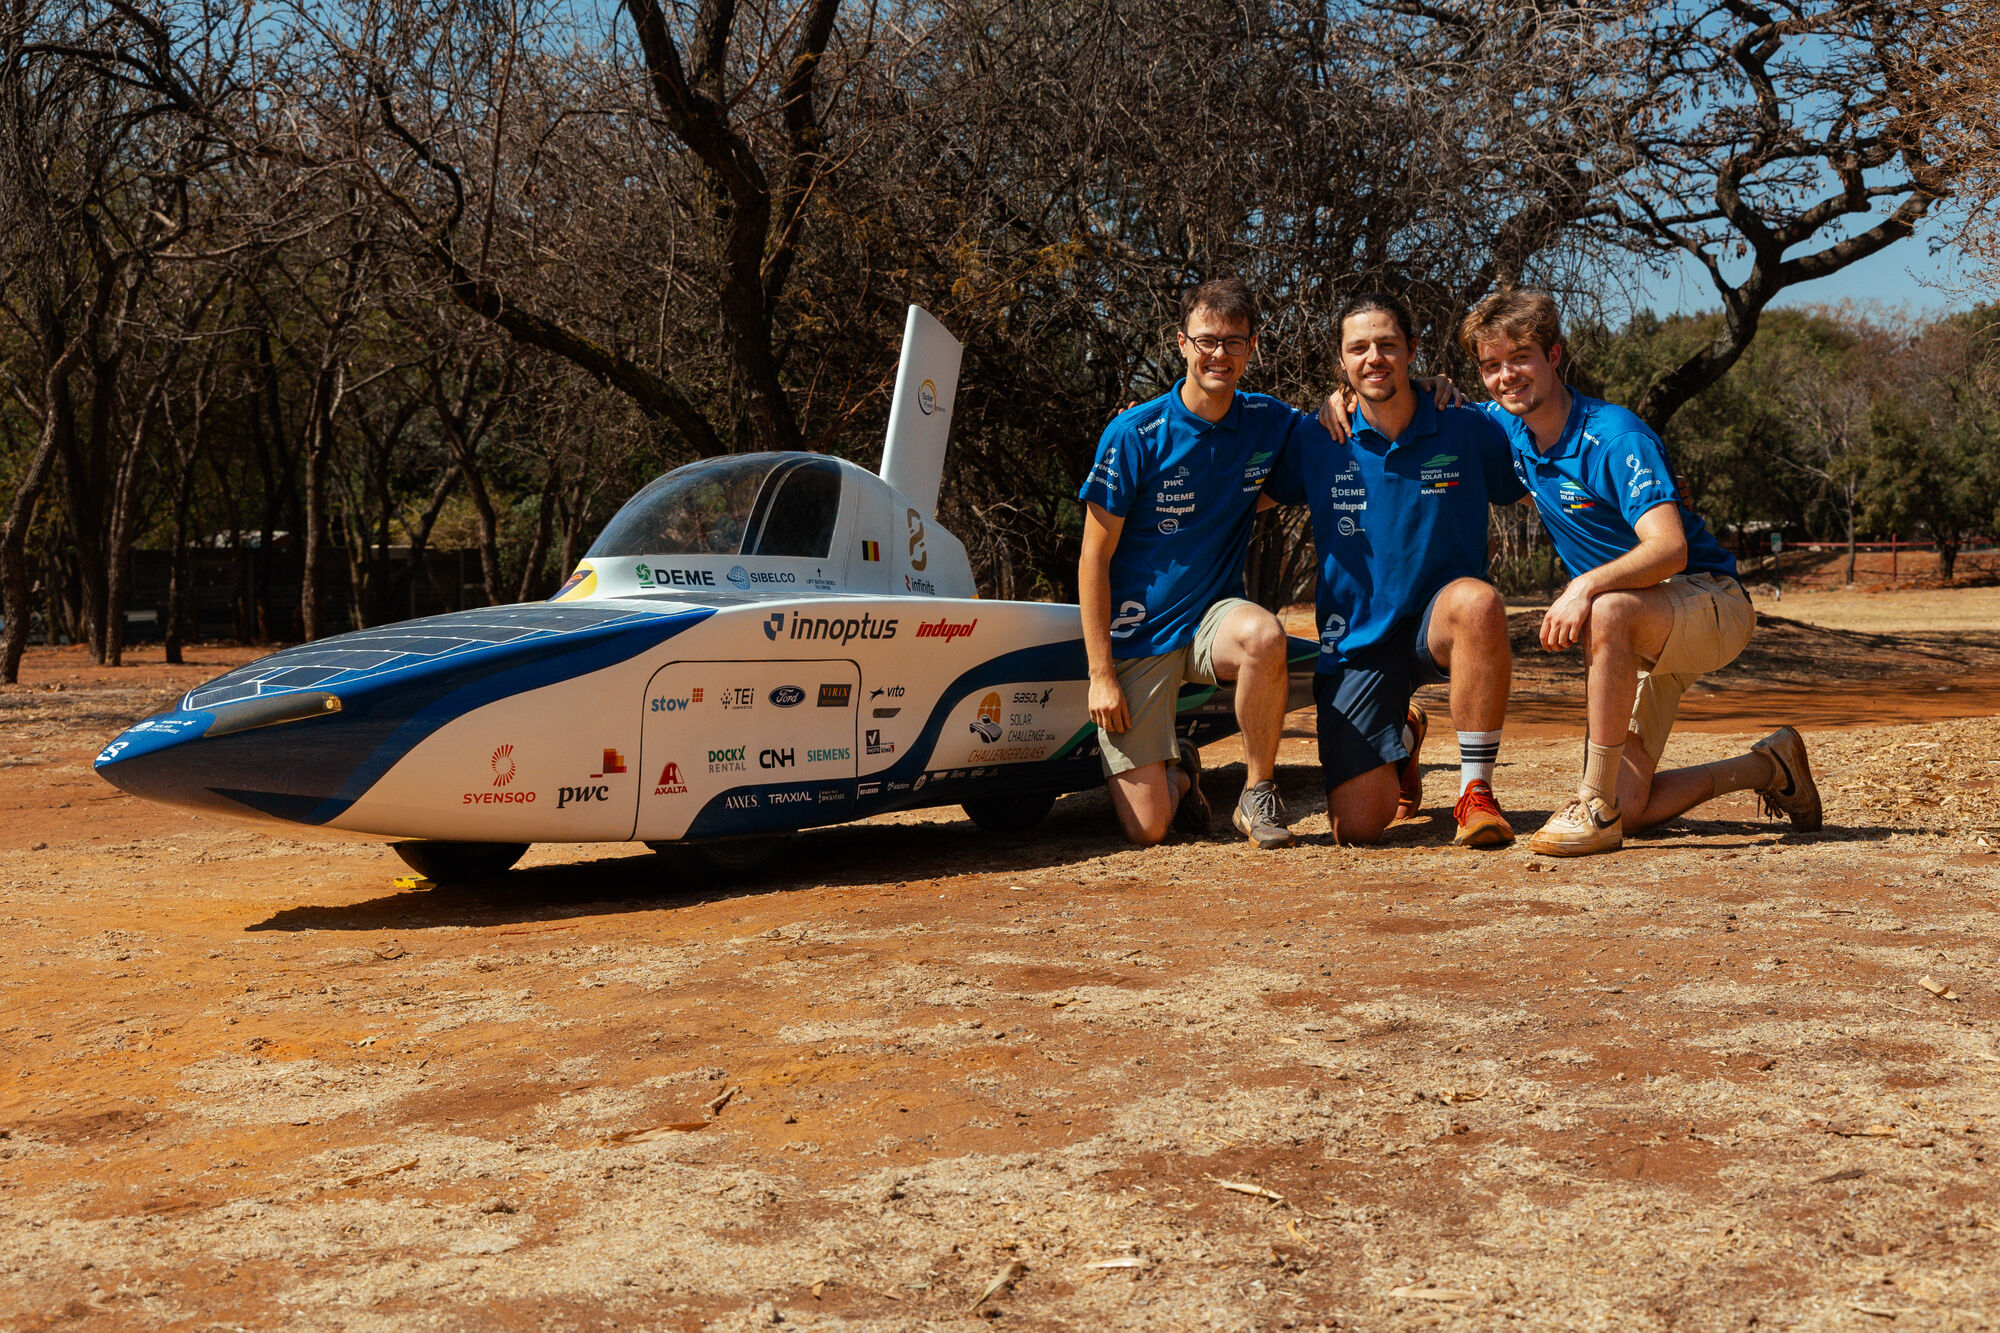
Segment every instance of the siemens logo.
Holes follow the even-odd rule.
[[[841,747],[843,748],[809,749],[807,755],[808,762],[819,762],[844,761],[852,758],[852,747]]]

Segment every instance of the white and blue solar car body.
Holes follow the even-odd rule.
[[[436,880],[498,873],[534,842],[633,841],[692,849],[714,869],[744,865],[775,844],[770,835],[911,807],[959,804],[989,828],[1022,828],[1040,819],[1056,796],[1102,782],[1076,606],[979,600],[963,545],[932,521],[959,347],[928,315],[912,308],[882,475],[811,452],[732,455],[696,462],[656,479],[617,513],[565,586],[548,602],[471,610],[358,631],[286,649],[190,690],[175,708],[135,723],[102,750],[96,770],[127,792],[184,807],[395,838],[406,861]],[[1181,699],[1181,731],[1203,742],[1236,730],[1227,690],[1190,686]],[[1309,684],[1314,645],[1294,640],[1295,686]]]

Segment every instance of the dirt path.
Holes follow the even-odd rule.
[[[1995,937],[2000,905],[2000,725],[1985,681],[2000,647],[1973,634],[1887,637],[1767,625],[1757,642],[1772,653],[1695,697],[1674,761],[1724,754],[1797,707],[1809,714],[1830,811],[1824,835],[1793,836],[1733,796],[1610,857],[1562,864],[1450,851],[1444,812],[1398,827],[1388,848],[1255,854],[1227,840],[1134,852],[1113,839],[1102,794],[1069,798],[1033,837],[995,838],[939,811],[803,835],[766,880],[729,894],[663,884],[655,857],[623,847],[544,847],[486,891],[396,888],[400,865],[378,844],[301,840],[134,803],[90,775],[90,756],[121,723],[249,654],[204,649],[195,667],[94,670],[59,652],[32,655],[25,685],[0,693],[0,1328],[1182,1328],[1987,1328],[2000,1304]],[[1524,828],[1544,818],[1573,777],[1574,667],[1527,654],[1498,786]],[[1307,717],[1296,717],[1284,758],[1288,800],[1311,804]],[[1226,743],[1209,748],[1211,798],[1231,800],[1242,777]],[[1430,768],[1439,801],[1454,770]]]

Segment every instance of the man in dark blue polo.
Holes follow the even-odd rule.
[[[1305,418],[1281,401],[1235,388],[1256,346],[1259,309],[1246,283],[1234,278],[1206,282],[1185,294],[1177,343],[1188,372],[1168,393],[1121,413],[1104,431],[1094,466],[1078,495],[1086,504],[1078,594],[1090,674],[1089,709],[1097,726],[1114,808],[1128,839],[1143,845],[1160,842],[1171,825],[1205,833],[1209,811],[1200,789],[1198,751],[1175,736],[1176,701],[1184,682],[1235,681],[1234,706],[1243,736],[1247,782],[1232,821],[1256,846],[1273,849],[1293,842],[1273,775],[1289,687],[1285,634],[1275,615],[1243,597],[1243,565],[1263,482]]]
[[[1456,843],[1470,847],[1505,847],[1515,837],[1491,790],[1512,672],[1504,603],[1486,580],[1488,507],[1523,497],[1502,432],[1479,412],[1465,407],[1438,408],[1412,384],[1413,335],[1408,310],[1394,297],[1371,293],[1349,301],[1337,315],[1343,373],[1354,406],[1338,441],[1316,422],[1308,426],[1265,485],[1273,501],[1309,505],[1320,569],[1315,596],[1322,649],[1315,684],[1320,752],[1333,834],[1339,842],[1373,843],[1394,819],[1414,814],[1421,803],[1418,752],[1428,720],[1410,698],[1419,685],[1448,681],[1461,765]]]

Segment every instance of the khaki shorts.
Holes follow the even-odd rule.
[[[1747,594],[1737,581],[1719,573],[1678,574],[1661,584],[1672,600],[1673,626],[1657,661],[1641,677],[1628,730],[1640,739],[1648,755],[1657,763],[1673,726],[1684,691],[1698,676],[1731,663],[1745,647],[1755,624],[1755,613]]]
[[[1177,758],[1176,718],[1178,694],[1186,682],[1218,684],[1213,659],[1214,643],[1223,620],[1238,607],[1256,607],[1255,603],[1239,598],[1224,598],[1206,610],[1192,644],[1163,654],[1118,660],[1115,664],[1121,688],[1125,694],[1130,729],[1114,734],[1098,728],[1103,770],[1109,776]]]

